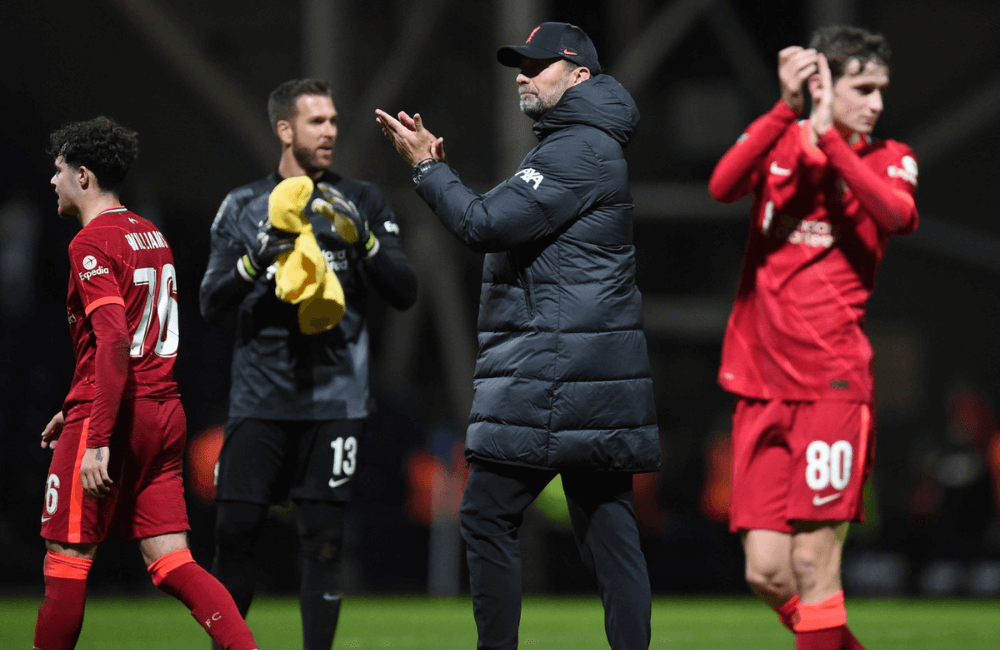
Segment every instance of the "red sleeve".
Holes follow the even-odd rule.
[[[87,443],[88,448],[108,447],[125,387],[129,363],[129,342],[125,308],[120,304],[111,302],[93,310],[89,315],[96,340],[95,367],[95,396],[92,408]]]
[[[887,180],[880,177],[853,152],[844,139],[835,128],[830,128],[818,139],[818,146],[827,156],[830,164],[844,180],[856,197],[864,210],[876,223],[881,230],[896,234],[908,234],[917,228],[918,216],[914,199],[911,193],[895,187]]]
[[[107,234],[108,228],[97,227],[92,223],[79,232],[69,245],[69,259],[72,277],[87,314],[97,307],[115,299],[123,303],[115,274],[116,249],[108,239]]]
[[[745,132],[736,143],[725,153],[716,166],[709,182],[709,191],[716,200],[727,203],[735,202],[750,192],[754,184],[753,172],[760,159],[767,154],[789,126],[795,122],[798,116],[784,101],[779,100],[769,112],[764,114],[748,126]]]

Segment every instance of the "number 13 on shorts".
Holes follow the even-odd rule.
[[[339,437],[330,442],[333,453],[332,476],[329,481],[329,488],[335,488],[349,481],[355,472],[356,468],[357,446],[357,439],[353,436]]]

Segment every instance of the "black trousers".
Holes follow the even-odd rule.
[[[517,534],[525,510],[556,475],[561,474],[577,545],[584,563],[596,580],[604,607],[607,638],[613,650],[648,649],[651,636],[651,592],[645,560],[641,551],[633,506],[632,474],[576,470],[563,472],[501,464],[474,462],[460,508],[462,534],[466,545],[475,618],[478,630],[478,648],[486,650],[513,650],[517,648],[521,606],[521,558]]]

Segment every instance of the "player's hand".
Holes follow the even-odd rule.
[[[778,70],[781,86],[782,100],[800,116],[804,109],[804,94],[803,87],[806,81],[813,75],[818,73],[817,61],[819,56],[816,50],[803,48],[799,46],[791,46],[780,50],[778,57]]]
[[[109,455],[109,447],[87,448],[81,462],[80,474],[82,486],[86,494],[94,498],[100,498],[109,492],[113,483],[108,473]]]
[[[55,449],[58,439],[62,432],[65,422],[63,411],[58,411],[51,419],[45,427],[41,435],[41,448],[46,448]]]
[[[339,190],[327,183],[321,182],[316,185],[324,197],[314,199],[311,206],[314,212],[322,214],[331,220],[338,237],[356,249],[361,256],[367,258],[373,256],[378,250],[378,240],[370,230],[367,220],[360,213],[354,203],[346,198]]]
[[[819,71],[817,76],[810,80],[809,85],[813,104],[810,116],[811,137],[814,142],[833,126],[832,101],[833,97],[831,73],[825,55],[819,54],[817,63]]]
[[[418,112],[411,117],[406,112],[398,112],[398,120],[380,109],[376,109],[376,121],[381,125],[383,134],[393,145],[402,157],[412,166],[425,159],[432,158],[440,162],[445,161],[443,138],[436,137],[423,126],[422,118]]]
[[[252,281],[257,279],[262,271],[271,265],[280,255],[291,251],[294,247],[297,234],[277,228],[267,218],[259,223],[255,243],[247,247],[247,252],[237,264],[244,278]]]

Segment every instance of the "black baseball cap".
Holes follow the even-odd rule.
[[[596,49],[591,40],[582,29],[572,24],[559,22],[545,22],[534,28],[523,45],[511,45],[500,48],[497,53],[497,59],[502,65],[510,67],[520,67],[521,58],[540,59],[562,58],[589,69],[593,75],[599,74],[601,70]]]

